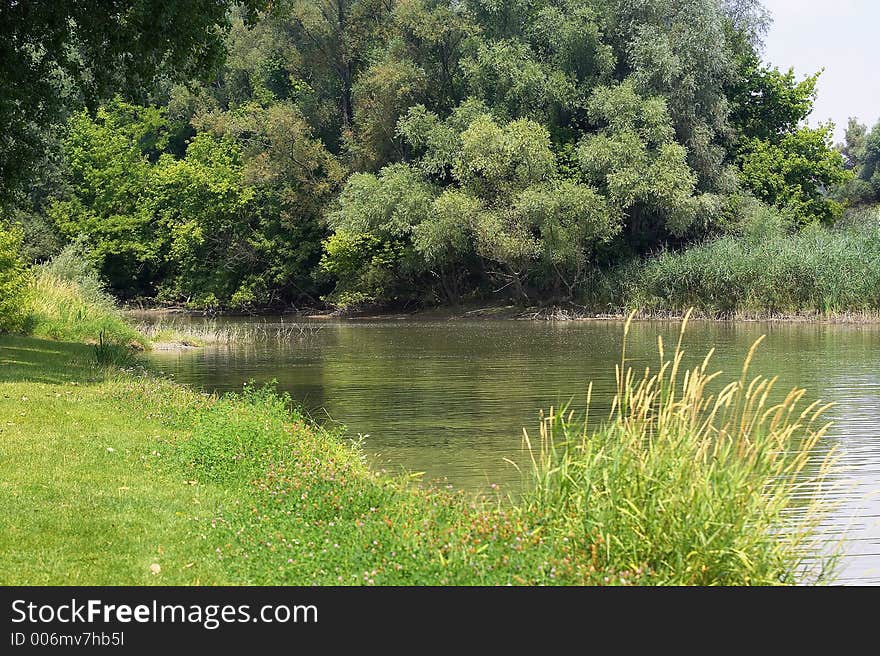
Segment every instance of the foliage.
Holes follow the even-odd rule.
[[[310,272],[317,262],[322,231],[317,221],[323,204],[343,175],[339,166],[314,139],[296,109],[281,102],[267,109],[251,104],[234,115],[202,114],[199,123],[204,129],[186,142],[179,156],[172,153],[174,126],[162,109],[134,106],[119,101],[99,111],[94,120],[84,113],[72,121],[65,148],[71,165],[71,187],[68,196],[56,199],[48,213],[67,236],[87,239],[92,257],[115,292],[126,296],[153,295],[172,301],[185,300],[197,306],[248,307],[295,299],[311,290]]]
[[[149,156],[155,157],[167,140],[168,123],[160,109],[139,107],[117,99],[98,111],[93,119],[85,110],[71,118],[64,142],[65,155],[69,166],[69,188],[65,196],[56,198],[48,210],[49,217],[68,239],[85,238],[90,246],[89,254],[113,289],[119,292],[149,290],[151,281],[157,277],[167,239],[152,220],[147,202],[151,166]]]
[[[9,214],[25,229],[27,258],[46,260],[72,239],[83,238],[115,295],[218,310],[329,304],[436,303],[493,295],[548,302],[574,300],[615,266],[660,249],[682,249],[737,229],[750,195],[783,212],[792,228],[837,220],[844,205],[875,202],[877,181],[868,131],[855,129],[843,155],[830,148],[830,127],[807,128],[819,74],[804,78],[761,62],[760,52],[769,17],[759,0],[638,0],[634,2],[579,0],[344,0],[248,2],[222,16],[224,62],[215,57],[218,41],[202,39],[212,12],[198,4],[162,16],[196,14],[192,31],[176,25],[161,49],[169,59],[107,68],[114,75],[99,83],[104,104],[80,113],[82,102],[63,100],[72,113],[64,131],[44,134],[47,147],[29,193],[19,193]],[[125,99],[134,78],[141,80],[164,70],[162,84],[145,83],[137,102]],[[199,55],[186,56],[174,49],[186,38],[207,48]],[[213,61],[210,78],[182,80],[179,74],[200,70]],[[131,17],[151,6],[147,0],[131,6]],[[123,95],[107,100],[111,87]]]
[[[730,93],[732,99],[730,120],[742,140],[756,140],[775,142],[780,138],[795,131],[810,116],[817,94],[817,85],[821,72],[807,77],[798,82],[793,68],[783,73],[778,68],[762,65],[753,53],[744,58],[738,78]]]
[[[777,143],[755,139],[745,142],[743,149],[741,177],[745,184],[760,199],[782,211],[794,225],[816,222],[830,223],[840,216],[843,208],[829,196],[828,191],[849,180],[849,175],[844,168],[842,155],[832,148],[833,125],[829,124],[815,129],[805,127],[783,137]]]
[[[701,204],[695,194],[697,176],[686,162],[687,150],[675,141],[674,132],[665,101],[658,97],[644,99],[638,95],[631,80],[618,86],[597,88],[590,100],[588,109],[591,120],[602,126],[597,134],[585,137],[580,144],[578,155],[581,168],[588,181],[597,186],[616,205],[627,214],[627,230],[635,239],[652,245],[666,235],[684,236],[695,220]]]
[[[4,197],[30,173],[28,163],[42,147],[42,132],[71,109],[77,109],[85,103],[93,106],[119,92],[141,99],[163,78],[184,80],[203,75],[216,68],[223,52],[223,34],[228,28],[228,12],[233,4],[241,4],[250,20],[263,4],[257,0],[189,2],[171,5],[161,0],[147,0],[102,2],[73,0],[60,0],[51,2],[5,2],[0,9],[0,122],[4,127],[0,140],[0,197]]]
[[[200,133],[188,144],[185,158],[178,160],[167,154],[161,157],[151,177],[148,201],[152,220],[166,236],[168,245],[165,259],[172,273],[161,293],[173,299],[186,295],[194,299],[196,304],[206,306],[230,302],[247,283],[251,268],[259,256],[254,253],[254,245],[249,239],[254,229],[248,218],[255,193],[251,187],[242,183],[241,155],[235,144]],[[205,268],[204,262],[214,262],[212,269]],[[186,281],[181,292],[181,279]]]
[[[807,127],[805,122],[812,110],[819,73],[798,82],[792,68],[783,74],[776,68],[760,65],[753,53],[743,58],[741,74],[731,90],[733,101],[731,120],[736,129],[736,141],[732,146],[740,171],[740,179],[745,187],[761,200],[783,212],[795,226],[817,222],[830,223],[840,216],[842,206],[830,197],[830,193],[848,179],[840,153],[832,147],[833,124],[826,124],[814,129]]]
[[[729,190],[730,181],[724,166],[724,151],[719,143],[728,128],[726,87],[736,76],[737,41],[727,28],[730,20],[721,3],[698,0],[638,0],[634,2],[617,2],[603,3],[606,8],[606,31],[615,51],[621,76],[618,81],[631,76],[639,93],[646,97],[660,96],[665,99],[675,129],[677,141],[687,149],[688,164],[697,172],[703,190]]]
[[[463,270],[487,262],[486,274],[506,280],[524,297],[529,281],[541,285],[549,281],[574,289],[595,244],[609,240],[619,229],[620,216],[596,190],[578,182],[561,179],[548,134],[539,124],[524,118],[501,124],[480,101],[470,100],[460,105],[446,121],[421,106],[414,107],[399,124],[399,131],[420,156],[414,165],[397,164],[386,167],[378,174],[357,174],[350,178],[329,221],[338,232],[329,242],[323,270],[330,272],[352,271],[376,284],[376,247],[382,245],[386,254],[392,241],[397,242],[398,272],[416,281],[432,272],[450,301],[455,301]],[[379,295],[380,287],[369,289],[347,275],[339,278],[336,295],[354,293],[371,300],[394,300],[395,294]],[[385,266],[386,280],[396,279]],[[355,256],[354,245],[361,249],[361,257]]]
[[[845,159],[847,168],[852,171],[854,175],[845,185],[841,191],[842,198],[853,205],[880,203],[880,122],[869,132],[866,126],[858,123],[855,119],[851,119],[847,130],[845,143],[839,147]]]
[[[21,232],[15,228],[8,227],[0,221],[0,333],[7,332],[19,332],[24,329],[27,318],[27,289],[29,281],[29,274],[21,257],[22,237]]]
[[[34,268],[33,278],[28,290],[29,333],[35,336],[57,340],[107,344],[100,351],[112,353],[132,347],[147,348],[149,341],[128,323],[113,298],[106,290],[87,254],[82,252],[80,245],[72,244],[47,263]]]

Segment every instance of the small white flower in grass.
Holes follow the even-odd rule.
[[[150,572],[154,575],[158,575],[161,571],[161,567],[158,563],[154,563],[149,566]]]
[[[107,452],[111,453],[115,452],[115,449],[111,447],[107,447]]]

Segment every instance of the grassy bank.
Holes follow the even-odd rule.
[[[0,339],[2,443],[0,520],[5,528],[0,539],[0,583],[143,584],[270,584],[391,584],[576,582],[587,580],[579,568],[566,570],[561,561],[581,562],[573,547],[547,537],[512,510],[470,503],[460,495],[418,489],[371,473],[356,448],[306,422],[281,395],[255,389],[221,398],[208,397],[164,380],[92,368],[88,347],[7,336]]]
[[[0,538],[0,583],[428,584],[789,584],[804,575],[804,558],[811,557],[810,530],[824,508],[800,482],[823,474],[806,474],[805,466],[822,431],[817,405],[798,410],[799,393],[778,407],[765,407],[767,383],[736,379],[716,398],[707,392],[705,366],[681,378],[679,354],[643,380],[622,368],[616,412],[608,424],[594,427],[553,412],[543,426],[544,441],[535,444],[534,490],[521,501],[479,501],[370,472],[357,447],[305,420],[283,395],[249,388],[239,395],[207,396],[160,378],[94,366],[92,349],[80,345],[8,337],[0,338],[0,428],[2,432],[0,519],[6,528]],[[791,509],[807,507],[792,524]]]
[[[667,252],[612,273],[606,281],[607,288],[618,301],[615,305],[638,310],[644,314],[683,313],[690,307],[707,317],[804,317],[823,318],[846,317],[870,319],[880,318],[880,215],[861,215],[858,223],[834,229],[810,228],[792,235],[770,228],[755,231],[743,236],[729,236],[679,252]]]
[[[132,347],[138,349],[149,347],[149,340],[126,320],[115,299],[106,289],[95,268],[82,253],[77,245],[70,245],[48,262],[25,270],[22,263],[21,289],[15,299],[15,310],[20,319],[13,332],[25,333],[37,337],[61,341]]]

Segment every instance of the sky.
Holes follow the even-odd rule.
[[[764,60],[784,70],[792,66],[800,79],[825,67],[825,71],[818,81],[818,98],[809,122],[813,125],[832,119],[836,125],[835,141],[842,141],[849,116],[854,116],[871,128],[880,118],[880,59],[877,52],[880,39],[880,0],[763,0],[774,20],[766,39]]]

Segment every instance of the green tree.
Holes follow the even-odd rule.
[[[840,215],[843,206],[832,198],[832,191],[847,180],[843,157],[832,145],[833,125],[826,125],[814,129],[806,126],[806,120],[811,113],[816,96],[816,86],[820,73],[798,81],[793,70],[781,73],[778,69],[760,65],[755,55],[751,54],[742,59],[742,72],[738,83],[731,88],[732,108],[731,122],[735,129],[735,140],[731,145],[731,155],[738,165],[743,186],[763,201],[781,210],[794,226],[816,222],[830,222]]]
[[[353,167],[362,170],[375,170],[392,161],[402,159],[404,155],[403,146],[396,133],[397,121],[410,107],[424,99],[429,83],[427,73],[398,48],[392,46],[357,78],[353,88],[355,138],[350,141],[350,151],[354,156]]]
[[[796,226],[817,222],[830,223],[840,215],[843,207],[828,194],[832,189],[845,182],[851,175],[844,168],[843,156],[832,147],[833,124],[827,124],[815,129],[804,127],[777,140],[771,141],[756,139],[745,142],[741,162],[743,182],[759,199],[781,210],[791,223]]]
[[[812,112],[817,93],[816,87],[821,71],[798,82],[793,68],[783,73],[776,68],[761,65],[755,53],[750,53],[744,58],[737,82],[730,87],[731,107],[730,120],[737,136],[741,141],[758,140],[775,142],[796,131]]]
[[[328,233],[321,216],[325,208],[338,191],[346,170],[314,135],[310,126],[293,101],[277,101],[265,107],[252,102],[232,112],[217,111],[200,115],[193,121],[199,130],[234,142],[241,152],[241,177],[243,184],[253,187],[257,195],[244,221],[252,229],[253,239],[260,239],[259,252],[264,263],[261,275],[265,278],[266,297],[273,302],[312,299],[317,292],[312,274],[320,259],[321,242]]]
[[[621,215],[598,191],[577,181],[562,179],[547,128],[525,118],[504,122],[491,114],[482,101],[472,99],[463,103],[445,120],[421,106],[414,107],[399,123],[398,130],[417,154],[414,163],[388,166],[377,175],[357,174],[348,181],[330,221],[336,232],[328,242],[323,266],[326,271],[346,270],[370,273],[358,279],[341,278],[334,299],[353,298],[356,293],[373,301],[399,299],[399,287],[394,295],[377,296],[375,281],[396,278],[376,274],[377,264],[389,271],[388,253],[398,256],[393,264],[411,288],[418,289],[437,283],[446,299],[457,300],[463,279],[497,278],[518,297],[529,297],[529,288],[549,286],[570,296],[582,277],[595,244],[609,240],[619,229]]]
[[[588,104],[591,120],[601,126],[597,134],[585,136],[579,145],[578,154],[582,174],[587,182],[599,189],[620,212],[626,214],[626,231],[630,245],[641,251],[656,247],[669,236],[684,237],[690,230],[700,213],[710,206],[697,192],[697,174],[688,166],[686,149],[675,140],[675,130],[664,99],[659,96],[644,98],[636,91],[636,82],[629,80],[619,85],[597,88]]]
[[[115,292],[124,296],[157,295],[166,300],[204,306],[244,308],[280,304],[310,297],[315,292],[311,272],[320,258],[320,242],[326,234],[319,217],[343,178],[343,169],[317,140],[292,101],[276,102],[265,108],[254,101],[231,112],[202,110],[192,119],[196,134],[186,143],[181,157],[172,141],[176,133],[163,110],[117,102],[100,109],[93,120],[85,111],[71,120],[65,145],[71,173],[67,193],[53,201],[48,215],[69,239],[84,238],[91,257]]]
[[[114,291],[126,295],[155,293],[155,281],[160,277],[163,255],[167,242],[166,236],[153,221],[146,201],[151,168],[150,160],[157,158],[167,142],[168,126],[163,110],[136,106],[118,99],[99,109],[93,119],[85,109],[71,118],[64,144],[69,170],[69,180],[65,195],[52,202],[48,209],[48,216],[67,239],[83,236],[90,248],[90,256]]]
[[[168,154],[163,155],[150,173],[149,186],[144,203],[153,226],[164,234],[168,245],[164,258],[169,270],[168,276],[161,286],[161,295],[172,300],[184,299],[198,306],[245,306],[256,300],[265,289],[267,282],[259,279],[261,259],[259,234],[250,220],[255,191],[242,183],[241,153],[234,143],[218,139],[206,134],[199,134],[188,145],[185,158],[178,160]]]
[[[98,2],[91,0],[35,0],[24,2],[0,2],[0,122],[4,127],[0,140],[0,197],[5,198],[30,172],[28,164],[40,151],[43,131],[70,110],[78,110],[84,103],[94,108],[100,100],[121,93],[142,101],[160,78],[190,79],[215,69],[223,53],[223,33],[228,27],[228,16],[233,0],[198,0],[182,3],[169,3],[162,0],[113,0]],[[259,0],[239,0],[249,18],[253,18],[263,3]]]
[[[856,170],[861,166],[864,160],[865,152],[865,143],[868,132],[867,127],[859,122],[856,118],[850,116],[845,134],[845,139],[844,143],[838,145],[838,149],[844,157],[845,167],[849,170]]]
[[[870,183],[875,192],[877,200],[880,201],[880,121],[866,137],[863,153],[861,170],[859,172],[859,178]]]
[[[844,144],[839,145],[838,149],[844,157],[846,169],[852,171],[853,177],[840,189],[840,196],[847,202],[854,205],[876,203],[880,202],[880,122],[870,131],[856,120],[851,118],[846,132]]]
[[[727,131],[729,107],[726,88],[737,75],[737,53],[740,39],[730,30],[731,18],[720,2],[700,0],[614,0],[600,3],[604,8],[603,20],[608,40],[613,47],[617,63],[616,80],[631,78],[637,92],[646,97],[660,96],[665,99],[678,142],[686,148],[688,165],[697,172],[701,189],[731,192],[736,181],[726,170],[722,141]]]

